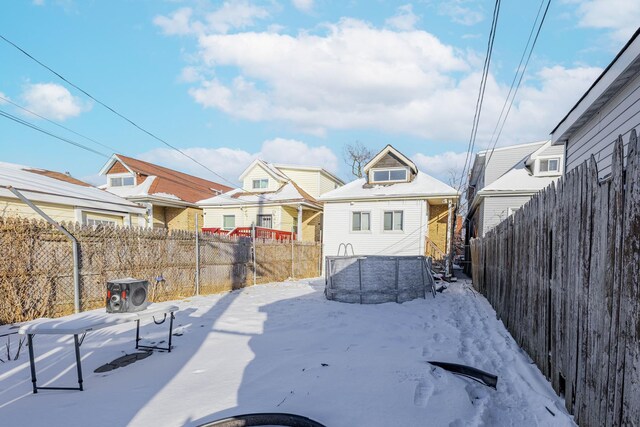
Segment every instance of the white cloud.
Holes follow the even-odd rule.
[[[168,16],[157,15],[153,20],[154,24],[160,27],[165,35],[184,35],[193,34],[216,33],[224,34],[234,29],[240,29],[252,27],[258,19],[266,19],[269,15],[267,9],[253,4],[245,0],[225,1],[219,8],[211,12],[204,12],[197,20],[194,15],[197,15],[192,8],[188,7],[178,9]]]
[[[35,84],[30,84],[26,87],[21,96],[26,108],[38,114],[54,120],[65,120],[69,118],[77,116],[84,112],[88,111],[92,108],[92,104],[72,95],[65,87],[54,83],[37,83]]]
[[[8,100],[10,99],[7,95],[2,92],[0,92],[0,98],[5,98],[0,100],[0,105],[8,103],[4,99],[8,99]]]
[[[578,24],[580,27],[610,30],[613,39],[619,42],[626,42],[637,29],[640,21],[640,2],[636,0],[584,0],[580,1],[570,0],[566,3],[576,3],[579,20]]]
[[[195,81],[188,90],[194,100],[206,108],[216,109],[238,118],[259,122],[273,121],[287,124],[296,130],[320,136],[333,129],[367,129],[414,136],[443,143],[468,141],[480,79],[480,62],[474,52],[462,51],[444,43],[430,33],[418,30],[400,31],[376,27],[360,20],[344,18],[333,24],[324,24],[324,33],[301,32],[295,35],[266,32],[243,32],[232,34],[206,34],[197,37],[197,50],[185,80]],[[501,139],[500,145],[543,139],[593,81],[600,70],[596,68],[580,67],[573,68],[553,67],[529,73],[520,90]],[[509,87],[489,75],[478,137],[478,146],[487,145]]]
[[[313,9],[314,5],[314,0],[292,0],[292,3],[296,9],[297,9],[304,12],[309,12]]]
[[[448,1],[441,3],[438,10],[439,14],[447,16],[454,22],[462,25],[471,26],[483,21],[484,16],[480,8],[475,9],[464,5],[470,3],[469,0],[448,0]]]
[[[385,24],[390,27],[396,29],[400,31],[410,31],[415,29],[415,26],[419,20],[419,17],[413,13],[413,9],[411,4],[407,4],[398,8],[396,15],[389,18],[385,21]]]
[[[245,168],[257,158],[274,163],[280,163],[310,166],[320,166],[334,173],[338,170],[338,159],[331,149],[325,146],[312,147],[301,141],[281,138],[263,141],[260,151],[253,153],[244,150],[224,147],[218,148],[188,148],[182,149],[185,153],[194,158],[232,182],[237,182],[238,177]],[[225,184],[221,179],[174,150],[163,148],[159,148],[137,156],[141,159]]]
[[[453,183],[458,184],[466,158],[466,153],[458,153],[449,151],[435,155],[427,155],[420,153],[414,155],[412,159],[421,171],[433,176],[450,185]]]
[[[37,6],[43,6],[44,4],[44,0],[33,0],[32,3]]]

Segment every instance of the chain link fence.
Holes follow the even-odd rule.
[[[258,239],[255,244],[248,238],[228,238],[223,236],[200,234],[197,240],[194,232],[95,226],[84,226],[77,224],[62,224],[79,242],[80,301],[82,311],[104,306],[106,281],[118,278],[131,277],[147,280],[151,283],[149,299],[156,302],[178,299],[200,294],[220,293],[254,284],[254,252],[255,256],[255,283],[265,283],[293,278],[316,277],[320,275],[321,244],[317,243],[299,242],[277,242]],[[0,217],[0,324],[19,322],[41,317],[56,317],[72,313],[74,309],[73,255],[71,242],[59,231],[44,221]],[[154,284],[159,276],[165,280]]]

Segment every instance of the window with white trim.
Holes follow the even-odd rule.
[[[235,227],[235,215],[223,215],[223,229],[226,230],[233,230]]]
[[[384,211],[383,230],[385,231],[403,231],[403,211]]]
[[[111,177],[110,180],[110,186],[113,187],[128,186],[132,186],[135,184],[134,181],[134,177],[130,176],[122,176],[120,177]]]
[[[520,209],[520,207],[509,207],[507,211],[508,215],[509,216],[510,216]]]
[[[363,212],[357,211],[359,212],[352,212],[352,231],[370,231],[370,212]]]
[[[373,169],[371,173],[370,180],[373,182],[402,182],[408,180],[408,170],[405,168],[394,168],[392,169]]]
[[[268,188],[268,179],[254,179],[252,182],[252,188],[255,189],[264,189]]]
[[[539,159],[539,173],[548,173],[559,172],[560,162],[560,158],[550,158],[546,159]]]
[[[96,226],[100,225],[103,226],[115,226],[119,224],[115,221],[111,220],[101,219],[87,218],[86,220],[86,224],[90,226]]]

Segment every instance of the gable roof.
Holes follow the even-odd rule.
[[[242,181],[250,171],[255,168],[257,164],[271,176],[275,179],[282,182],[290,180],[287,176],[271,164],[259,159],[256,159],[243,171],[239,178]]]
[[[80,185],[48,176],[40,173],[33,173],[33,169],[15,164],[0,162],[0,196],[14,199],[15,195],[9,191],[7,187],[12,187],[20,191],[31,201],[66,205],[69,206],[139,214],[143,214],[147,211],[141,206],[118,196],[89,185]]]
[[[393,155],[408,166],[414,173],[418,173],[418,169],[414,162],[407,157],[392,146],[388,144],[388,145],[372,158],[368,163],[363,166],[363,171],[366,172],[382,159],[385,155],[389,154]]]
[[[92,187],[92,185],[80,180],[73,177],[70,174],[47,170],[43,169],[27,168],[22,170],[33,173],[46,176],[62,181],[82,186],[88,187]]]
[[[391,185],[365,185],[367,181],[366,178],[361,178],[351,182],[343,186],[328,192],[319,197],[319,201],[343,201],[363,199],[400,199],[407,198],[458,197],[460,193],[452,187],[433,177],[419,170],[414,180],[410,182],[395,183]]]
[[[110,160],[101,169],[100,174],[105,175],[114,164],[118,161],[130,171],[147,178],[142,182],[134,187],[111,187],[107,190],[123,197],[140,198],[154,196],[161,199],[186,202],[192,204],[204,198],[230,190],[230,187],[171,169],[115,153]]]
[[[345,183],[344,181],[332,173],[325,169],[321,167],[313,166],[308,166],[285,164],[273,164],[272,166],[279,170],[281,172],[286,175],[286,172],[284,172],[280,169],[286,169],[306,171],[318,172],[325,175],[340,185],[344,185]]]
[[[576,130],[591,119],[598,112],[600,108],[614,97],[621,89],[627,83],[633,78],[637,76],[640,71],[640,26],[631,38],[567,114],[555,127],[551,132],[552,136],[552,144],[556,145],[567,141]]]

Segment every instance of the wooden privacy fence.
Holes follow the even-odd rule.
[[[611,179],[599,183],[596,163],[594,158],[571,171],[561,180],[536,195],[521,209],[482,238],[473,240],[471,245],[474,286],[486,296],[515,339],[529,354],[559,394],[564,395],[567,409],[575,416],[578,424],[588,426],[635,425],[640,424],[640,303],[638,286],[640,279],[640,157],[636,135],[633,130],[627,150],[626,173],[623,168],[623,145],[621,136],[614,147]]]
[[[258,239],[254,242],[247,238],[230,238],[200,233],[196,244],[195,233],[182,231],[175,232],[136,228],[93,227],[76,224],[63,224],[79,241],[80,302],[82,311],[104,306],[105,284],[110,279],[132,277],[148,280],[151,284],[149,294],[151,301],[164,301],[196,295],[197,284],[201,295],[236,289],[253,284],[253,254],[255,249],[256,284],[295,278],[318,277],[321,273],[320,265],[321,247],[319,243],[297,242],[282,242]],[[0,324],[31,320],[38,317],[54,317],[72,313],[74,309],[73,253],[70,241],[60,232],[48,223],[0,217]],[[166,279],[154,285],[155,279],[160,276]]]

